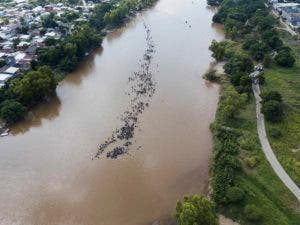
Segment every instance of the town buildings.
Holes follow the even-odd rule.
[[[90,1],[87,4],[86,2],[80,3],[85,5],[65,5],[61,3],[43,5],[37,5],[35,2],[26,0],[11,0],[11,2],[0,4],[0,87],[4,86],[5,82],[10,79],[23,73],[31,68],[31,62],[37,58],[37,49],[45,47],[46,39],[62,39],[71,32],[75,24],[86,21],[91,14],[94,6],[94,3]]]
[[[280,2],[277,0],[270,0],[269,2],[276,11],[278,12],[291,28],[295,30],[300,28],[300,4],[295,2]]]

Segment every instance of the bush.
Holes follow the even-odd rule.
[[[248,167],[253,168],[257,166],[259,162],[259,158],[256,156],[249,156],[251,157],[246,157],[244,160]]]
[[[282,136],[282,134],[280,130],[275,128],[270,128],[269,133],[269,135],[273,138],[278,138]]]
[[[185,197],[184,197],[183,201],[179,201],[177,204],[176,209],[176,214],[177,224],[180,225],[219,225],[218,220],[212,202],[207,199],[204,197],[196,195]]]
[[[246,55],[240,54],[235,54],[234,56],[230,58],[230,59],[224,66],[225,73],[232,75],[238,73],[244,72],[248,73],[252,71],[253,69],[253,63],[250,57]]]
[[[262,214],[260,210],[254,205],[253,204],[249,204],[245,206],[244,213],[246,217],[249,221],[253,221],[254,222],[258,221],[262,219]]]
[[[266,119],[267,120],[271,122],[278,122],[282,121],[284,114],[283,110],[283,106],[282,103],[274,100],[269,101],[265,102],[264,102],[262,106],[262,111]]]
[[[216,59],[216,61],[220,61],[224,60],[225,55],[226,47],[227,42],[223,41],[222,42],[218,42],[214,40],[213,40],[210,46],[209,45],[209,50],[213,52],[212,57]]]
[[[243,134],[242,138],[239,139],[239,144],[240,148],[244,149],[242,150],[253,151],[257,149],[257,146],[256,137],[251,134],[248,134],[248,133],[244,135]]]
[[[57,83],[52,72],[50,68],[46,66],[44,66],[34,71],[30,71],[21,78],[14,81],[12,91],[18,101],[27,106],[31,106],[36,104],[40,102],[51,95],[55,91]]]
[[[276,91],[268,91],[270,92],[263,93],[261,96],[264,102],[272,101],[272,100],[280,102],[282,102],[282,97],[280,93]]]
[[[230,187],[227,191],[226,196],[227,202],[234,203],[242,201],[244,199],[245,195],[244,191],[240,188],[238,187]]]
[[[25,115],[27,110],[22,104],[14,100],[6,100],[0,104],[0,117],[4,120],[9,124],[15,123],[16,122],[24,118]]]
[[[245,104],[247,99],[247,95],[243,94],[239,94],[232,86],[229,86],[224,92],[219,108],[220,115],[221,115],[223,120],[226,121],[229,119],[231,119],[238,115],[239,111],[243,108]]]
[[[209,70],[204,76],[204,78],[212,82],[218,82],[220,81],[220,77],[216,74],[216,70]]]
[[[284,67],[293,67],[294,63],[295,63],[295,59],[293,55],[292,56],[291,51],[284,49],[285,50],[280,50],[279,52],[275,58],[276,63],[281,66]]]

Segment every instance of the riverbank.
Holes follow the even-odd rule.
[[[283,225],[298,224],[300,220],[299,213],[300,208],[299,203],[289,191],[281,182],[271,168],[262,152],[257,135],[256,125],[255,104],[254,100],[251,96],[251,98],[240,112],[239,116],[235,117],[235,120],[228,123],[220,119],[221,111],[219,107],[214,125],[213,123],[214,143],[214,167],[221,162],[216,161],[216,157],[223,157],[218,152],[219,145],[226,140],[222,139],[219,132],[224,132],[220,126],[224,126],[229,128],[238,135],[233,143],[233,147],[239,152],[231,154],[232,159],[238,160],[235,163],[241,162],[236,177],[232,178],[232,184],[242,190],[243,196],[238,200],[239,191],[236,192],[237,199],[231,202],[224,202],[218,206],[221,213],[237,221],[241,224],[248,224],[244,208],[248,204],[253,204],[258,210],[262,219],[255,224],[274,224]],[[223,93],[231,87],[228,80],[221,83],[223,89]],[[219,105],[222,105],[226,98],[221,97]],[[228,153],[224,152],[224,157],[229,157]],[[219,176],[216,173],[212,176]],[[221,169],[224,168],[220,163]]]
[[[227,62],[224,67],[227,74],[222,76],[221,85],[223,88],[215,121],[212,126],[214,137],[214,153],[212,166],[213,178],[213,199],[217,205],[218,211],[242,224],[247,224],[251,223],[260,224],[288,225],[300,223],[300,205],[298,201],[289,191],[278,178],[268,163],[262,151],[257,134],[256,125],[255,103],[251,89],[251,80],[248,76],[253,67],[252,61],[256,62],[264,59],[268,53],[259,46],[250,50],[245,50],[247,40],[245,36],[249,31],[244,25],[246,18],[244,19],[238,16],[239,10],[245,9],[242,3],[224,0],[221,5],[223,14],[218,14],[214,17],[214,21],[224,23],[225,27],[225,33],[232,40],[225,42],[211,45],[213,56],[218,60]],[[251,11],[257,7],[264,10],[263,1],[255,1],[252,3],[243,3],[252,10],[247,10],[249,23],[245,26],[253,26],[260,30],[259,26],[266,26],[264,33],[268,29],[272,28],[272,18],[268,18],[268,13],[264,17],[265,25],[256,22],[260,20],[259,15],[253,13],[257,10]],[[237,7],[236,16],[226,20],[227,14],[230,14],[230,4]],[[259,34],[255,39],[260,39]],[[266,82],[268,85],[268,80],[266,77]],[[259,82],[263,82],[262,78]]]
[[[68,35],[61,40],[53,40],[44,47],[37,50],[37,59],[31,63],[31,70],[9,81],[4,87],[0,89],[0,118],[6,123],[5,127],[10,126],[25,118],[28,112],[34,106],[52,97],[56,90],[57,84],[68,74],[75,70],[80,64],[91,52],[100,47],[104,36],[108,29],[111,31],[127,23],[137,13],[153,5],[158,0],[145,0],[141,1],[135,0],[121,0],[111,3],[100,3],[96,5],[88,21],[81,24],[77,24]],[[47,74],[42,80],[40,68],[47,69]]]

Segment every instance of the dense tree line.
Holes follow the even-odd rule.
[[[104,21],[106,25],[111,26],[117,26],[121,24],[127,16],[128,16],[144,8],[152,5],[157,0],[122,0],[121,2],[114,7],[111,11],[106,13],[104,17]]]
[[[226,60],[224,67],[224,71],[229,75],[231,83],[236,89],[240,93],[245,93],[249,95],[252,91],[251,87],[252,81],[250,77],[249,78],[249,74],[253,69],[253,62],[250,56],[242,53],[236,52],[231,50],[231,44],[227,41],[223,41],[219,42],[213,41],[209,49],[213,52],[212,56],[218,61]]]
[[[85,55],[87,53],[93,49],[101,45],[102,38],[100,34],[93,28],[86,24],[85,25],[77,26],[73,31],[71,35],[67,36],[64,40],[57,42],[51,39],[47,41],[48,47],[39,49],[38,54],[38,65],[48,65],[54,68],[65,72],[69,72],[75,69],[78,63]]]
[[[23,119],[27,111],[27,109],[35,105],[51,96],[55,91],[57,84],[57,82],[50,68],[46,66],[42,66],[35,70],[30,71],[25,74],[24,75],[13,80],[3,88],[0,89],[0,116],[3,120],[9,124],[16,122],[21,119]]]
[[[48,65],[55,69],[65,72],[69,72],[75,69],[78,63],[85,55],[93,49],[101,45],[102,38],[100,34],[102,30],[107,27],[112,27],[120,25],[128,15],[153,4],[157,0],[122,0],[120,1],[114,1],[97,4],[88,22],[80,25],[77,25],[70,35],[61,41],[56,41],[50,38],[46,40],[46,48],[43,48],[38,51],[38,61],[33,64],[35,65]],[[45,27],[55,27],[56,25],[52,14],[43,19],[43,23]],[[76,17],[76,15],[69,15],[69,17]]]
[[[263,220],[263,216],[259,206],[252,205],[247,202],[247,193],[240,185],[240,178],[245,173],[242,166],[241,161],[239,157],[241,145],[240,141],[243,135],[240,129],[232,127],[232,125],[237,118],[241,109],[245,106],[247,99],[246,94],[239,94],[232,86],[228,86],[223,93],[221,97],[219,108],[215,121],[212,127],[214,135],[214,149],[212,169],[213,174],[214,174],[212,183],[213,189],[213,193],[212,198],[220,213],[228,213],[237,216],[237,214],[242,215],[249,222],[253,222],[254,225]],[[241,210],[243,211],[230,211],[235,209]]]
[[[278,53],[274,61],[279,65],[285,67],[293,67],[295,60],[291,51],[287,50],[280,38],[278,33],[274,28],[277,22],[275,18],[270,15],[262,0],[224,0],[221,5],[218,11],[213,17],[213,21],[217,23],[223,23],[226,36],[234,40],[243,41],[243,49],[249,52],[253,59],[257,61],[264,61],[265,57],[270,55],[273,51]]]

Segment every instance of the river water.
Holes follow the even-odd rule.
[[[36,107],[28,120],[13,127],[10,136],[0,139],[0,225],[9,225],[149,225],[158,218],[166,225],[174,212],[176,203],[184,194],[195,193],[206,193],[208,184],[208,167],[212,144],[209,126],[213,120],[218,100],[218,86],[208,83],[201,78],[212,60],[208,47],[212,39],[220,40],[224,37],[220,28],[212,26],[211,21],[213,11],[206,7],[206,0],[160,0],[155,6],[130,21],[126,26],[111,33],[104,39],[103,47],[87,58],[77,71],[67,76],[59,85],[56,96],[49,102]],[[128,108],[130,97],[125,93],[129,91],[128,77],[140,68],[140,62],[146,48],[146,36],[144,24],[149,27],[156,50],[150,67],[156,84],[155,93],[149,101],[149,105],[139,117],[139,125],[134,137],[130,152],[115,160],[104,157],[92,160],[97,151],[97,146],[108,138],[113,131],[120,126],[120,117]]]

